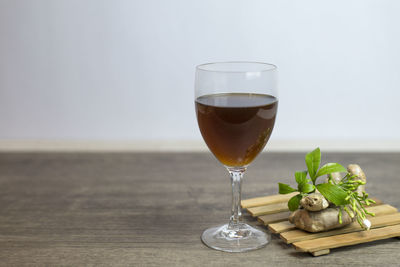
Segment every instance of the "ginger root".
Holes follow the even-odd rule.
[[[358,178],[354,180],[360,180],[364,182],[366,182],[366,175],[358,164],[349,164],[347,168],[348,172],[352,175],[354,175],[358,176]],[[361,192],[365,191],[365,185],[360,185],[357,189],[356,191],[359,196],[361,196],[364,194]]]
[[[319,211],[328,208],[329,204],[328,202],[322,194],[318,193],[313,193],[303,197],[300,202],[300,205],[307,210],[312,211]]]
[[[311,232],[320,232],[342,227],[351,223],[356,220],[361,227],[366,230],[371,227],[371,223],[366,217],[375,215],[364,207],[376,202],[365,193],[366,175],[357,163],[348,165],[347,169],[338,163],[328,163],[320,167],[321,159],[321,153],[319,147],[306,154],[305,159],[307,170],[303,171],[297,171],[295,174],[295,179],[297,183],[297,190],[287,184],[279,183],[279,194],[286,194],[294,192],[298,192],[298,194],[290,198],[288,205],[289,210],[293,212],[289,217],[289,221],[294,224],[296,228]],[[323,174],[327,175],[326,183],[317,183],[316,180]]]
[[[341,172],[336,172],[334,173],[329,174],[326,176],[328,176],[326,180],[326,184],[328,182],[329,178],[330,175],[332,179],[336,184],[340,182],[342,178],[341,174],[339,173]]]
[[[310,232],[320,232],[342,227],[346,225],[351,223],[353,220],[346,212],[342,212],[342,223],[339,223],[338,214],[339,216],[339,207],[333,207],[318,211],[309,211],[305,209],[301,209],[297,210],[290,215],[289,220],[292,223],[298,228]]]
[[[347,170],[350,174],[351,175],[355,175],[359,178],[353,180],[360,180],[364,182],[366,182],[366,175],[358,164],[350,164],[347,166]],[[336,184],[340,182],[341,180],[341,176],[339,172],[335,172],[337,173],[333,173],[329,174],[326,180],[327,183],[329,181],[329,175]],[[365,191],[365,185],[360,185],[357,189],[356,191],[359,196],[362,196],[362,192]]]

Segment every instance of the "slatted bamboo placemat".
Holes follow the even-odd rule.
[[[375,217],[368,217],[372,224],[370,231],[362,231],[358,223],[354,222],[342,228],[332,230],[318,233],[311,233],[297,229],[288,220],[290,213],[287,206],[287,202],[295,193],[284,195],[275,195],[244,200],[241,203],[242,207],[251,215],[268,228],[273,234],[279,234],[282,240],[288,244],[292,244],[296,250],[310,253],[314,256],[329,254],[331,249],[339,247],[347,246],[400,236],[400,214],[396,208],[388,204],[384,204],[380,199],[373,198],[377,203],[367,207],[368,211],[375,213]]]

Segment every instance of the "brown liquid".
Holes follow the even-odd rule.
[[[202,96],[196,99],[195,103],[198,122],[201,133],[208,147],[218,160],[226,166],[246,166],[254,159],[265,146],[268,141],[274,126],[278,103],[276,98],[270,95],[233,93],[231,94],[219,94]]]

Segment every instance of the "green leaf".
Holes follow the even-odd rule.
[[[300,201],[302,197],[299,193],[298,195],[293,196],[288,202],[288,207],[290,211],[294,211],[298,209]]]
[[[301,183],[303,184],[299,184],[299,188],[298,188],[300,192],[305,193],[309,193],[314,191],[315,190],[315,186],[311,184],[305,183]]]
[[[298,171],[296,172],[295,173],[295,179],[298,184],[306,183],[307,181],[307,171]]]
[[[324,183],[322,184],[318,184],[316,187],[321,194],[329,201],[333,203],[338,206],[348,204],[348,202],[346,199],[347,195],[348,196],[346,192],[337,185],[335,185],[328,183]]]
[[[326,164],[320,168],[316,175],[316,177],[320,177],[320,176],[336,172],[347,172],[347,169],[341,165],[337,163],[328,163]]]
[[[305,160],[308,170],[309,175],[313,182],[314,184],[316,179],[316,174],[318,170],[321,160],[321,155],[320,148],[316,148],[316,149],[309,153],[305,155]]]
[[[279,183],[279,193],[282,194],[286,194],[291,193],[296,191],[298,191],[288,185],[287,184]]]

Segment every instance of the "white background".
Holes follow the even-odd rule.
[[[135,141],[162,140],[201,140],[196,121],[193,104],[194,66],[203,62],[233,60],[252,60],[270,62],[278,65],[280,72],[280,107],[272,140],[329,140],[336,143],[342,140],[400,140],[400,28],[400,1],[353,0],[319,1],[240,1],[224,0],[180,1],[176,0],[162,1],[116,1],[40,0],[30,1],[0,0],[0,140],[131,140]]]

